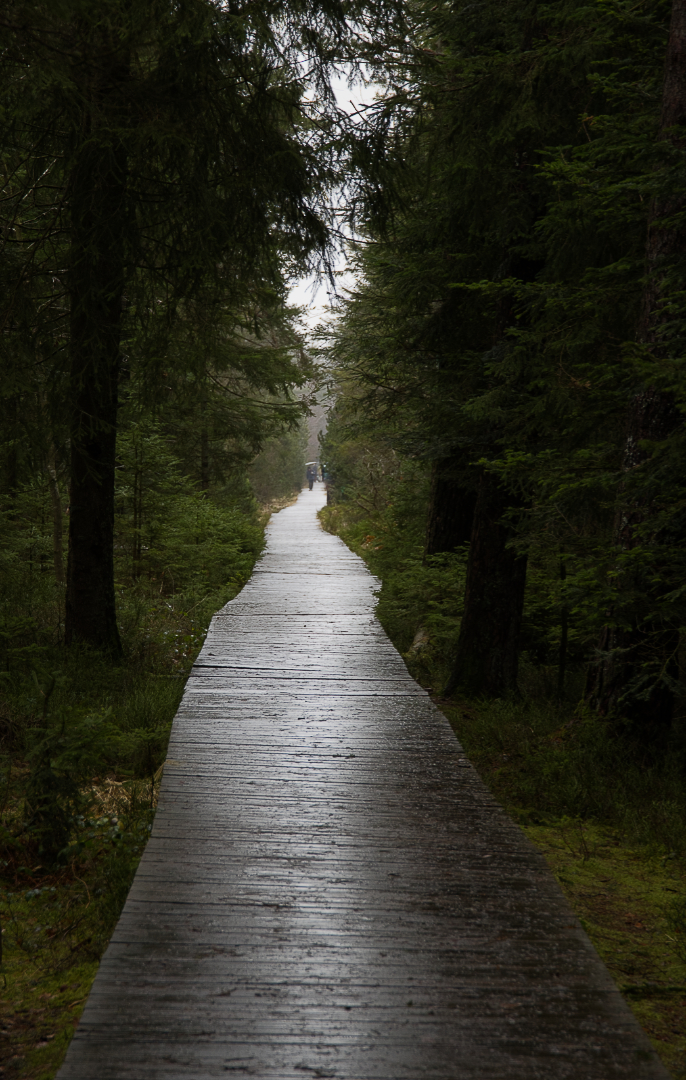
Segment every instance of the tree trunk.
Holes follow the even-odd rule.
[[[83,91],[89,102],[70,183],[71,234],[70,291],[71,317],[70,324],[71,478],[65,636],[66,643],[81,641],[119,656],[122,651],[116,620],[113,561],[115,460],[124,265],[124,240],[127,155],[117,132],[122,121],[121,88],[128,75],[128,65],[111,32],[104,30],[102,40],[83,66]]]
[[[425,556],[452,551],[460,545],[468,543],[470,539],[476,503],[476,490],[471,490],[467,487],[457,471],[462,462],[454,458],[446,458],[433,463],[429,511],[425,549]]]
[[[507,546],[513,534],[501,519],[508,506],[508,496],[493,474],[483,472],[478,491],[468,561],[464,611],[453,670],[444,692],[449,697],[458,689],[468,695],[502,696],[517,689],[518,646],[521,624],[526,576],[526,559]]]
[[[674,698],[669,683],[678,676],[679,627],[651,626],[635,615],[605,626],[598,645],[599,660],[591,667],[587,684],[587,700],[602,716],[618,711],[631,721],[635,734],[649,741],[670,727],[674,710]],[[650,208],[646,249],[646,273],[638,338],[658,358],[669,353],[663,337],[664,322],[671,317],[663,308],[675,262],[682,260],[686,251],[686,228],[662,225],[663,220],[686,210],[686,199],[680,194],[655,200]],[[632,473],[646,462],[648,455],[640,445],[643,440],[658,442],[668,438],[683,421],[672,393],[650,386],[635,395],[629,409],[623,461],[624,473]],[[673,0],[670,30],[665,66],[660,126],[662,137],[682,146],[686,127],[686,0]],[[615,526],[615,543],[627,552],[646,539],[637,539],[636,530],[651,514],[652,495],[639,493],[619,510]],[[636,591],[650,587],[636,581]]]
[[[142,548],[143,487],[143,450],[137,433],[134,439],[134,460],[132,505],[133,517],[132,560],[132,577],[135,582],[139,579],[141,572]]]
[[[52,506],[53,526],[53,557],[55,580],[58,585],[64,585],[63,546],[63,520],[61,499],[54,461],[46,466]]]
[[[200,402],[200,412],[201,416],[200,433],[200,488],[202,493],[207,496],[209,489],[210,474],[209,457],[209,437],[207,411],[207,395],[206,388],[204,385]]]
[[[19,454],[18,449],[20,442],[19,425],[18,421],[19,407],[18,398],[12,395],[7,401],[5,420],[5,438],[9,444],[6,457],[6,478],[5,489],[10,498],[10,519],[15,520],[17,515],[16,504],[19,485]]]
[[[558,653],[558,664],[557,697],[558,701],[562,701],[564,694],[564,690],[566,670],[568,641],[569,619],[569,609],[567,605],[563,604],[561,612],[560,623],[560,639]],[[564,582],[566,579],[566,565],[563,558],[560,563],[560,580]]]

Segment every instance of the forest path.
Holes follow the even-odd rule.
[[[373,615],[375,579],[341,541],[319,529],[315,512],[326,502],[322,484],[270,521],[267,550],[242,593],[215,616],[175,720],[153,832],[59,1077],[63,1080],[195,1080],[228,1075],[286,1080],[325,1077],[341,1080],[563,1080],[666,1079],[666,1075],[539,855],[494,801],[470,765],[446,720],[412,678]]]

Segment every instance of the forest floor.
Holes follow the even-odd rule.
[[[129,887],[149,833],[154,811],[157,784],[148,782],[123,783],[105,779],[94,781],[92,816],[83,820],[77,841],[80,852],[61,867],[49,870],[39,864],[4,863],[0,901],[2,920],[3,960],[0,977],[4,984],[0,1002],[0,1076],[5,1080],[51,1080],[61,1064]],[[22,809],[20,797],[9,799],[2,816],[6,830]],[[21,763],[14,766],[14,791],[21,791],[24,767]]]
[[[68,659],[57,650],[35,650],[43,669],[62,668],[47,711],[54,732],[59,733],[59,716],[67,717],[67,735],[73,722],[89,712],[107,724],[108,717],[116,725],[120,760],[104,757],[98,776],[90,776],[81,792],[86,809],[72,830],[71,854],[58,864],[43,866],[36,840],[23,825],[32,764],[21,739],[12,736],[34,717],[36,694],[45,696],[47,674],[17,680],[14,689],[0,697],[0,782],[0,923],[3,947],[0,956],[0,1080],[52,1080],[59,1069],[129,889],[152,824],[169,732],[184,686],[214,611],[234,596],[243,583],[238,580],[196,599],[123,595],[126,614],[135,607],[136,625],[125,661],[114,668],[94,653]],[[271,515],[298,499],[296,492],[261,505],[256,521],[263,530]]]
[[[483,778],[542,853],[594,945],[675,1080],[686,1080],[686,867],[683,857],[667,843],[639,843],[627,830],[606,824],[595,814],[551,812],[532,776],[558,786],[550,761],[550,751],[560,758],[559,721],[540,715],[543,726],[534,739],[522,739],[523,719],[516,710],[509,719],[485,703],[445,701],[435,697]],[[0,974],[0,1080],[52,1080],[62,1060],[134,874],[154,814],[155,784],[102,774],[93,781],[93,804],[78,829],[78,855],[57,871],[45,869],[29,849],[14,851],[0,867],[0,919],[4,949]],[[148,682],[159,696],[164,685],[174,689],[159,707],[171,719],[187,672],[202,641],[202,615],[192,630],[181,619]],[[9,831],[22,814],[27,762],[16,759],[12,764],[1,823]],[[264,508],[263,524],[271,513],[294,501],[286,498]],[[611,790],[617,778],[607,775],[606,785]],[[420,682],[427,682],[419,671],[413,672]],[[578,783],[570,771],[566,782]],[[529,713],[524,723],[537,723]],[[580,729],[570,727],[572,740]]]
[[[686,892],[686,866],[674,853],[628,842],[620,830],[577,817],[556,816],[530,808],[522,809],[507,801],[507,780],[503,781],[502,755],[485,755],[478,741],[472,742],[470,731],[478,704],[459,705],[436,698],[436,704],[445,713],[485,782],[489,784],[545,858],[573,910],[636,1017],[652,1041],[658,1055],[675,1080],[686,1078],[686,927],[684,899]]]
[[[573,909],[638,1020],[650,1038],[660,1058],[676,1078],[686,1074],[686,966],[674,951],[675,934],[668,917],[670,899],[682,893],[685,885],[684,875],[670,861],[632,850],[611,830],[579,822],[545,826],[523,826],[526,833],[542,852]]]
[[[324,528],[340,536],[382,581],[376,614],[416,680],[430,692],[490,790],[540,850],[589,937],[674,1080],[686,1080],[686,838],[683,778],[677,754],[673,764],[649,760],[582,706],[583,672],[569,669],[564,703],[555,700],[555,672],[523,656],[520,668],[520,696],[505,700],[445,700],[432,689],[444,685],[451,670],[464,588],[464,566],[459,555],[423,558],[424,515],[417,515],[413,490],[409,501],[373,513],[354,499],[325,508],[319,515]],[[415,521],[414,535],[407,536],[407,521]]]

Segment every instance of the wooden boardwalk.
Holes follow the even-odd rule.
[[[320,485],[271,520],[267,552],[243,592],[214,618],[176,718],[152,836],[59,1077],[63,1080],[199,1080],[224,1076],[298,1080],[329,1077],[339,1080],[647,1080],[667,1077],[535,849],[492,799],[461,750],[447,722],[411,677],[373,615],[373,577],[340,540],[319,530],[315,516],[325,497]]]

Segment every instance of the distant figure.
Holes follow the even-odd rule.
[[[307,468],[307,473],[306,473],[310,491],[314,490],[313,489],[313,484],[316,477],[316,467],[312,465],[308,465]]]

